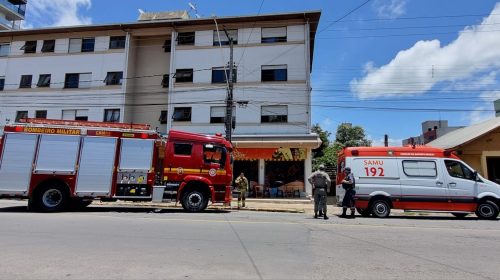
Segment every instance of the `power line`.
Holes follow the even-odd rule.
[[[345,18],[359,9],[364,6],[369,2],[372,0],[366,0],[366,1],[352,9],[342,16],[336,20],[335,20],[331,23],[321,30],[320,30],[316,33],[318,34],[326,30],[333,25],[341,21]]]

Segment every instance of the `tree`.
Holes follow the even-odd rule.
[[[315,158],[320,157],[324,155],[324,151],[330,144],[329,138],[331,134],[331,133],[327,131],[322,129],[319,124],[314,124],[311,130],[319,136],[322,142],[321,146],[317,148],[312,150],[313,154],[313,158]]]

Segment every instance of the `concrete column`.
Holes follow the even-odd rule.
[[[264,159],[259,159],[258,166],[258,184],[260,185],[264,185],[265,181],[265,163]]]
[[[312,174],[312,150],[309,148],[307,148],[306,153],[306,158],[304,164],[304,177],[305,189],[307,197],[312,198],[312,185],[308,182],[307,178]]]

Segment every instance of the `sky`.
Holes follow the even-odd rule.
[[[188,2],[195,4],[201,17],[248,15],[318,10],[322,12],[316,36],[311,80],[312,86],[312,121],[334,135],[338,124],[346,122],[364,127],[368,137],[377,145],[383,143],[384,134],[388,134],[391,144],[400,146],[403,139],[421,134],[421,122],[428,120],[448,120],[450,126],[466,126],[494,117],[493,101],[500,98],[500,1],[479,0],[245,0],[28,0],[25,28],[55,26],[133,22],[138,18],[138,8],[148,12],[172,10],[189,10]]]

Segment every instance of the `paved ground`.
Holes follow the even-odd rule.
[[[408,216],[397,213],[389,219],[359,218],[349,220],[332,217],[329,221],[313,219],[309,213],[289,213],[213,210],[202,213],[185,213],[176,208],[160,209],[141,207],[114,207],[94,205],[81,212],[43,214],[26,212],[25,201],[0,200],[0,279],[498,279],[500,274],[498,260],[500,249],[500,221],[482,221],[472,218],[459,220],[450,216]]]

